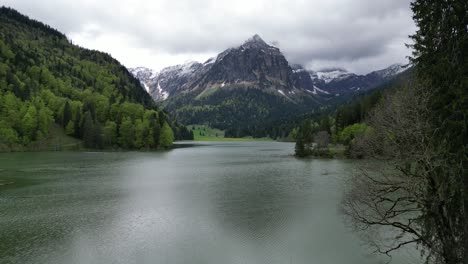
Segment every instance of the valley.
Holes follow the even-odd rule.
[[[226,131],[228,137],[242,137],[249,136],[259,138],[263,137],[282,138],[286,137],[292,128],[281,128],[275,132],[270,128],[279,120],[291,120],[295,116],[306,114],[332,107],[357,95],[368,92],[394,79],[406,70],[402,65],[394,64],[385,69],[374,71],[365,75],[358,75],[339,68],[330,68],[317,71],[306,69],[299,65],[290,65],[286,58],[278,48],[265,42],[260,36],[256,34],[237,47],[227,49],[215,57],[209,59],[203,63],[193,62],[167,67],[158,72],[144,67],[133,68],[129,71],[139,80],[156,102],[160,102],[166,111],[179,121],[186,125],[203,124]]]
[[[97,1],[52,1],[4,0],[0,9],[0,264],[48,264],[126,263],[263,264],[307,263],[330,264],[465,264],[468,259],[468,129],[468,2],[460,0],[366,1],[280,1],[276,0],[236,1],[107,0]]]

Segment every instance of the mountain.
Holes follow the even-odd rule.
[[[320,71],[311,71],[311,77],[315,86],[320,88],[329,93],[340,96],[344,95],[344,96],[358,92],[367,91],[377,87],[391,80],[406,69],[401,64],[394,64],[387,68],[369,73],[365,75],[359,75],[352,73],[340,68],[325,69]]]
[[[287,60],[278,48],[266,44],[259,36],[255,35],[237,47],[228,49],[221,53],[215,58],[209,60],[202,64],[194,63],[167,68],[160,72],[158,87],[169,94],[168,99],[164,101],[165,109],[181,122],[187,124],[196,124],[203,123],[226,131],[226,136],[243,136],[247,135],[264,136],[266,132],[263,128],[271,121],[292,116],[298,113],[306,112],[322,104],[313,93],[294,85],[294,73]]]
[[[406,70],[406,67],[400,64],[394,64],[384,69],[375,71],[364,75],[360,75],[349,72],[342,68],[328,68],[316,71],[304,69],[301,65],[291,65],[293,73],[293,86],[301,89],[304,91],[317,95],[348,96],[358,92],[371,90],[391,80]],[[144,67],[132,68],[129,69],[132,74],[141,81],[141,82],[156,102],[161,102],[181,92],[177,88],[186,84],[189,80],[198,78],[199,69],[207,70],[210,67],[202,67],[211,64],[215,62],[216,58],[212,58],[203,64],[196,62],[187,62],[189,63],[164,68],[161,73]],[[223,81],[224,85],[227,83]]]
[[[130,68],[129,70],[131,74],[139,80],[147,92],[149,92],[149,88],[150,89],[148,85],[152,85],[151,82],[157,77],[158,73],[158,72],[155,71],[144,67],[138,67],[136,68]]]
[[[145,78],[138,75],[142,68],[129,69],[145,85],[149,88],[149,92],[156,101],[163,101],[184,93],[195,92],[197,96],[202,96],[220,88],[226,89],[235,88],[255,88],[293,100],[301,95],[307,97],[311,97],[304,91],[294,86],[293,72],[286,59],[279,49],[269,45],[265,42],[257,34],[236,48],[230,48],[219,54],[216,58],[212,58],[203,63],[193,62],[189,62],[185,64],[168,67],[154,74],[152,78]],[[145,69],[146,73],[151,70]]]
[[[230,48],[203,63],[191,62],[165,68],[158,73],[148,74],[151,70],[130,69],[134,74],[147,87],[152,97],[158,102],[162,102],[168,112],[184,124],[207,124],[220,129],[227,130],[226,135],[236,136],[251,135],[267,135],[263,128],[269,123],[314,110],[328,105],[339,97],[349,97],[353,94],[373,89],[397,76],[402,69],[398,64],[383,70],[373,72],[366,75],[358,75],[339,68],[324,69],[319,71],[308,70],[299,65],[290,65],[286,58],[278,48],[268,44],[259,35],[255,35],[237,47]],[[139,77],[143,73],[150,78]]]
[[[137,148],[151,148],[170,145],[173,137],[180,139],[190,137],[188,130],[175,122],[160,109],[134,76],[122,65],[108,54],[82,48],[72,44],[65,35],[47,25],[29,18],[10,8],[0,7],[0,150],[43,149],[48,142],[54,142],[54,149],[61,146],[60,140],[55,140],[52,130],[82,140],[86,148],[95,148],[114,147],[130,149]]]

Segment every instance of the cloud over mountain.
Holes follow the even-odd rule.
[[[79,45],[108,52],[128,66],[146,66],[159,69],[165,66],[180,63],[189,60],[204,60],[229,46],[233,46],[255,33],[259,33],[267,42],[277,44],[285,54],[289,61],[311,66],[315,68],[340,65],[356,72],[365,72],[397,62],[401,62],[410,52],[403,44],[409,42],[408,35],[413,33],[415,29],[409,8],[410,0],[387,0],[375,1],[367,0],[287,1],[283,0],[229,1],[202,0],[196,1],[187,0],[173,1],[169,0],[149,1],[139,0],[131,1],[125,0],[79,1],[65,0],[61,1],[49,0],[38,1],[18,0],[5,0],[3,4],[15,8],[64,32]]]

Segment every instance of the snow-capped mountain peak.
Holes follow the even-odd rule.
[[[239,48],[242,50],[249,49],[254,49],[273,50],[277,50],[277,48],[268,44],[257,34],[256,34],[250,38],[243,43]]]
[[[130,68],[129,70],[133,75],[139,79],[141,78],[139,77],[146,78],[154,78],[158,73],[157,71],[144,67],[138,67],[134,68]]]
[[[383,70],[375,71],[365,75],[359,75],[338,67],[315,70],[307,69],[300,65],[291,65],[279,49],[266,43],[260,36],[256,34],[244,42],[240,46],[229,48],[203,63],[192,61],[164,68],[159,72],[142,67],[129,69],[141,82],[156,101],[168,100],[181,94],[192,94],[197,96],[209,90],[209,94],[216,90],[233,90],[237,88],[255,88],[265,92],[269,91],[284,96],[293,101],[301,102],[305,98],[315,97],[324,98],[335,96],[344,96],[358,92],[363,92],[372,89],[394,77],[405,70],[401,64],[394,64]]]
[[[161,74],[166,73],[172,72],[180,76],[183,76],[191,74],[198,69],[201,65],[199,62],[193,61],[189,61],[183,64],[174,65],[174,66],[167,67],[161,70]]]
[[[324,69],[317,71],[311,73],[312,78],[319,78],[317,79],[322,80],[326,83],[330,83],[329,82],[338,80],[350,77],[354,75],[353,73],[350,73],[346,70],[342,68],[326,68],[328,69]]]
[[[142,85],[146,90],[148,92],[150,92],[151,80],[153,80],[157,78],[159,74],[157,71],[144,67],[137,67],[135,68],[129,68],[130,73],[136,77],[140,81]]]
[[[257,34],[256,34],[244,42],[244,44],[255,43],[265,45],[267,45],[265,41]]]
[[[379,76],[383,78],[386,78],[394,76],[406,70],[406,68],[404,65],[400,64],[393,64],[388,67],[384,69],[372,72]]]

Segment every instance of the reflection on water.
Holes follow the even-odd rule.
[[[368,253],[353,233],[346,229],[337,207],[341,197],[342,183],[355,166],[352,162],[335,160],[298,160],[291,156],[293,145],[288,143],[262,142],[207,142],[194,146],[185,146],[167,152],[145,153],[26,153],[0,154],[0,179],[13,179],[16,186],[0,187],[0,263],[257,263],[287,263],[354,264],[379,263],[381,259]],[[414,253],[403,252],[391,263],[416,263]]]

